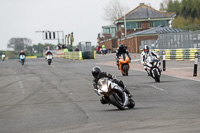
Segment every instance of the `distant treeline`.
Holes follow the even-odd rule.
[[[196,26],[196,24],[200,25],[200,0],[163,0],[163,4],[162,2],[160,6],[160,11],[172,12],[176,12],[176,16],[173,22],[173,24],[174,28],[178,28],[190,26],[193,30],[195,28],[192,26]]]

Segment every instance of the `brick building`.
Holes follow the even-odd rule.
[[[156,32],[156,27],[166,27],[170,26],[169,23],[177,15],[174,13],[169,13],[161,12],[153,8],[142,3],[137,7],[120,18],[114,21],[115,27],[116,25],[116,29],[115,40],[116,38],[117,40],[117,47],[121,41],[128,49],[131,52],[140,52],[139,47],[141,45],[141,41],[144,40],[153,40],[151,39],[157,40],[158,36]],[[98,41],[98,45],[105,45],[107,48],[108,42],[112,42],[111,40],[115,39],[114,38],[108,38],[108,34],[106,40],[100,40]],[[116,44],[114,45],[109,43],[109,45],[116,46]],[[112,49],[116,49],[113,46]]]

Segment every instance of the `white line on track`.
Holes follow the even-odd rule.
[[[135,60],[131,60],[131,62],[136,61],[140,61],[142,59],[133,59]]]
[[[157,87],[153,85],[148,85],[158,90],[163,91],[164,91],[164,89]]]
[[[17,75],[16,78],[18,81],[18,83],[23,94],[24,92],[25,94],[24,88],[23,90],[23,85],[19,77]]]

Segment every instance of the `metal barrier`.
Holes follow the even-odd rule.
[[[195,53],[198,52],[198,59],[200,59],[200,49],[197,49],[191,48],[189,49],[155,49],[153,50],[161,56],[161,59],[164,51],[165,53],[165,60],[172,60],[170,59],[179,60],[189,60],[194,61],[195,57]]]
[[[58,50],[52,51],[53,55],[53,57],[62,58],[64,58],[73,60],[77,60],[90,59],[95,59],[95,56],[96,52],[94,51],[84,51],[86,52],[78,51],[70,51],[62,49]],[[45,55],[45,53],[42,54]]]
[[[75,51],[71,52],[65,52],[64,58],[68,59],[77,60],[83,60],[82,55],[82,51]]]

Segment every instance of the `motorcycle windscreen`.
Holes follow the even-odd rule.
[[[102,78],[100,79],[99,79],[98,83],[99,89],[103,91],[104,92],[108,92],[108,79],[106,78]]]

